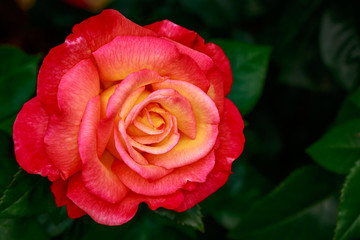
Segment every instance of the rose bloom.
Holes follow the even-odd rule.
[[[232,162],[241,154],[244,144],[243,121],[239,112],[232,102],[226,98],[232,86],[232,76],[229,62],[221,48],[212,43],[207,43],[196,33],[166,20],[142,27],[132,22],[114,10],[105,10],[100,14],[90,18],[75,26],[63,44],[53,48],[45,58],[39,72],[36,97],[25,103],[14,124],[13,133],[16,158],[21,167],[29,173],[47,176],[52,183],[51,187],[57,206],[67,206],[69,218],[77,218],[87,214],[99,223],[109,225],[120,225],[132,219],[140,203],[145,201],[152,210],[161,207],[181,212],[194,206],[225,184],[231,171]]]

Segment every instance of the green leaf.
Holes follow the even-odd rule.
[[[355,92],[351,94],[350,99],[359,109],[360,111],[360,88],[359,86]]]
[[[228,97],[230,99],[234,102],[239,109],[242,115],[248,114],[256,104],[262,93],[270,55],[270,47],[266,46],[262,46],[246,43],[219,39],[213,42],[217,44],[223,49],[227,57],[229,58],[233,75],[233,84],[232,89]]]
[[[355,119],[349,121],[345,123],[334,127],[324,134],[325,135],[312,145],[306,150],[317,163],[323,167],[327,169],[336,173],[342,174],[347,173],[350,168],[354,165],[355,161],[360,160],[360,119]]]
[[[0,120],[3,120],[18,112],[24,103],[35,93],[37,72],[38,68],[39,58],[38,56],[31,56],[24,53],[20,50],[14,47],[8,46],[0,46],[0,73],[1,71],[0,80]]]
[[[204,225],[202,221],[202,217],[203,217],[201,213],[200,208],[197,204],[196,206],[186,211],[181,213],[170,210],[169,210],[162,208],[155,210],[155,212],[172,220],[179,224],[183,225],[187,225],[192,227],[202,232],[204,232]]]
[[[327,67],[329,67],[341,86],[348,90],[353,89],[359,81],[360,75],[360,40],[357,26],[353,20],[349,18],[349,15],[343,12],[338,11],[338,8],[325,12],[322,18],[320,30],[320,47],[322,59]]]
[[[336,211],[336,200],[333,196],[335,186],[334,177],[330,174],[315,166],[306,166],[295,171],[282,183],[274,190],[262,199],[250,207],[238,226],[229,234],[231,238],[251,240],[258,239],[276,240],[280,239],[284,240],[311,239],[329,239],[332,235],[335,223]]]
[[[29,174],[20,169],[13,178],[12,182],[10,184],[7,188],[2,195],[0,199],[0,218],[10,218],[18,217],[31,216],[39,214],[48,211],[56,207],[52,195],[51,197],[49,182],[41,177],[32,175]]]
[[[37,219],[26,218],[22,218],[24,219],[0,219],[0,239],[7,240],[35,240],[33,239],[40,240],[50,240],[50,238],[45,234],[36,220]]]
[[[360,161],[358,161],[352,169],[346,178],[342,191],[338,213],[337,222],[335,233],[334,240],[342,240],[359,239],[360,237],[360,181]]]
[[[335,120],[334,125],[339,125],[345,123],[350,120],[356,119],[356,118],[360,119],[360,108],[358,108],[356,104],[352,101],[352,97],[350,94],[344,101],[338,112]]]

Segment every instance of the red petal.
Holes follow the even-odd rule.
[[[138,174],[123,163],[119,161],[114,162],[113,169],[125,185],[135,192],[141,194],[149,196],[157,196],[167,194],[171,194],[182,188],[188,181],[195,182],[205,182],[206,178],[213,168],[215,163],[215,159],[214,152],[211,152],[210,154],[194,163],[190,164],[187,166],[176,169],[174,171],[163,177],[153,181],[149,181],[145,179]]]
[[[43,176],[48,176],[50,181],[55,181],[59,176],[59,172],[49,159],[45,151],[44,138],[48,123],[48,116],[45,110],[42,106],[37,97],[36,97],[25,103],[16,119],[13,128],[13,135],[16,159],[22,168],[29,173],[35,174],[39,174]]]
[[[224,93],[226,97],[230,92],[232,84],[232,74],[231,70],[230,63],[226,56],[220,47],[212,43],[204,44],[204,39],[199,36],[196,32],[189,30],[167,20],[162,21],[154,23],[143,27],[153,30],[160,36],[169,38],[186,46],[206,54],[211,57],[217,67],[223,72],[224,76],[223,83],[224,81]]]
[[[68,199],[66,207],[67,209],[67,211],[69,218],[74,219],[81,217],[87,214],[70,200]]]
[[[63,181],[62,179],[58,179],[58,180],[53,182],[51,186],[51,190],[54,196],[56,204],[59,207],[66,205],[68,199],[66,196],[67,181]]]
[[[149,205],[151,209],[155,209],[159,207],[163,207],[171,209],[176,208],[183,200],[183,194],[179,191],[174,194],[170,195],[155,197],[148,197],[132,193],[128,194],[122,201],[116,204],[111,204],[100,199],[89,193],[82,182],[80,174],[77,174],[72,177],[69,180],[67,195],[74,203],[92,217],[97,223],[108,225],[120,225],[127,222],[133,218],[137,210],[139,203],[145,202]]]
[[[215,150],[217,161],[222,163],[223,169],[230,171],[232,162],[238,158],[242,152],[244,147],[245,142],[245,138],[243,132],[244,127],[244,123],[242,118],[237,108],[229,99],[225,99],[225,109],[224,113],[223,118],[219,126],[219,134],[220,146]]]
[[[90,57],[92,52],[112,40],[117,36],[124,35],[132,35],[149,36],[156,35],[151,31],[146,29],[134,23],[127,19],[117,11],[113,10],[105,10],[100,14],[90,18],[74,26],[73,33],[67,37],[64,43],[52,49],[45,58],[39,72],[37,93],[39,99],[44,105],[45,110],[50,114],[57,112],[57,91],[59,83],[63,75],[76,64],[82,60]]]
[[[180,54],[180,53],[173,42],[163,39],[154,37],[142,36],[118,36],[111,42],[101,47],[93,53],[96,62],[100,73],[101,79],[107,81],[116,81],[124,79],[130,74],[145,69],[156,71],[162,76],[166,76],[170,78],[189,82],[206,92],[209,87],[209,82],[203,72],[192,58],[186,55]]]
[[[82,178],[87,189],[93,194],[111,203],[116,203],[123,199],[128,192],[128,190],[125,186],[111,170],[111,166],[114,159],[108,152],[104,152],[100,160],[97,155],[97,149],[96,145],[97,138],[96,134],[97,130],[97,124],[100,118],[100,98],[97,97],[90,100],[82,121],[78,139],[81,158],[83,164],[82,167]]]
[[[108,9],[103,11],[98,15],[87,19],[79,24],[75,25],[73,29],[73,34],[80,36],[85,39],[88,43],[91,51],[94,51],[105,44],[113,40],[117,36],[155,36],[154,32],[147,29],[136,24],[125,17],[116,10]]]
[[[194,191],[183,191],[185,198],[183,204],[175,210],[181,212],[194,206],[224,185],[226,182],[230,173],[232,162],[239,157],[243,149],[245,140],[243,133],[244,124],[240,114],[236,107],[230,100],[226,99],[224,116],[219,127],[219,131],[220,147],[215,151],[216,163],[214,169],[209,175],[205,183],[199,183]]]

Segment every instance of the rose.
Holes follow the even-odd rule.
[[[114,10],[106,10],[97,16],[88,19],[73,28],[73,34],[69,35],[64,43],[52,49],[43,61],[38,78],[37,95],[23,106],[14,124],[13,133],[16,158],[21,167],[28,172],[48,177],[53,182],[51,188],[58,206],[66,205],[69,217],[75,218],[88,214],[99,224],[118,225],[129,221],[136,213],[139,203],[146,202],[151,209],[162,207],[180,212],[189,209],[213,193],[225,183],[231,171],[232,162],[241,154],[244,144],[243,121],[236,107],[226,96],[231,89],[232,77],[229,62],[221,49],[215,44],[207,43],[196,33],[166,20],[143,27],[138,26]]]

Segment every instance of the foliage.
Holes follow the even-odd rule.
[[[12,125],[23,104],[35,94],[36,78],[41,57],[46,55],[50,48],[62,43],[75,24],[94,14],[85,10],[73,8],[60,1],[36,0],[31,8],[25,12],[16,4],[23,1],[1,1],[0,71],[0,239],[54,239],[58,240],[125,239],[264,239],[290,240],[299,239],[317,240],[325,239],[344,240],[360,238],[360,84],[360,20],[358,16],[360,1],[312,0],[276,1],[260,0],[200,0],[196,1],[176,0],[156,0],[112,1],[108,7],[118,10],[134,22],[143,25],[164,19],[168,19],[197,32],[206,39],[211,39],[222,48],[230,60],[234,77],[233,87],[229,97],[239,108],[247,124],[245,131],[246,142],[244,153],[233,165],[233,172],[225,186],[195,207],[183,213],[178,213],[161,209],[150,211],[146,205],[141,205],[136,217],[128,223],[117,227],[103,226],[95,223],[88,217],[72,220],[67,217],[66,208],[56,208],[47,180],[39,176],[30,175],[20,169],[14,158],[12,139]]]

